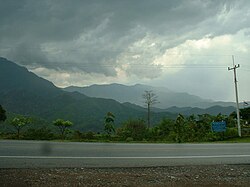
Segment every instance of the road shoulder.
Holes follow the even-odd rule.
[[[195,186],[193,185],[202,186],[213,186],[217,185],[224,186],[250,186],[250,165],[210,165],[204,166],[180,166],[158,167],[150,167],[142,168],[144,167],[132,168],[55,168],[41,169],[37,168],[29,169],[0,169],[0,186],[75,186]]]

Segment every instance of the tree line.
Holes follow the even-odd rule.
[[[70,121],[62,119],[55,119],[52,123],[56,130],[53,130],[49,127],[45,125],[39,128],[33,127],[29,129],[29,125],[33,123],[32,118],[19,115],[12,118],[6,125],[12,127],[14,133],[1,133],[1,138],[22,139],[49,140],[58,139],[78,141],[116,141],[131,142],[135,141],[154,142],[175,142],[179,143],[184,142],[195,142],[216,141],[236,137],[238,136],[236,125],[236,114],[234,113],[228,116],[220,114],[213,116],[208,114],[185,116],[179,114],[175,120],[164,118],[160,123],[150,127],[148,121],[144,121],[143,119],[129,119],[120,125],[116,124],[115,121],[116,116],[112,112],[108,112],[103,120],[103,132],[94,132],[90,131],[86,132],[82,132],[78,130],[73,130],[74,124]],[[227,130],[224,132],[213,132],[210,125],[215,121],[225,121],[227,125]],[[250,107],[245,109],[241,109],[243,126],[248,124],[250,117]],[[4,122],[7,117],[5,111],[0,104],[0,122]]]

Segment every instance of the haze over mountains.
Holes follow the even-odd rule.
[[[193,107],[206,108],[211,107],[216,105],[225,106],[234,106],[234,102],[216,102],[212,100],[200,98],[200,97],[186,93],[175,92],[163,87],[155,87],[146,85],[138,84],[130,86],[123,85],[119,84],[109,84],[105,85],[93,85],[85,87],[78,87],[72,86],[64,88],[65,91],[74,92],[76,91],[90,97],[105,98],[111,98],[122,103],[128,102],[144,107],[144,101],[142,97],[143,93],[147,90],[148,91],[152,91],[156,94],[158,102],[154,107],[164,109],[174,106],[179,107]]]
[[[217,106],[206,109],[194,108],[189,107],[185,108],[174,107],[168,109],[164,109],[164,103],[170,102],[173,107],[175,101],[177,106],[182,106],[183,103],[190,106],[198,106],[199,103],[204,103],[215,104],[211,101],[184,93],[175,93],[163,88],[156,88],[143,85],[127,86],[115,84],[101,86],[95,85],[82,89],[87,92],[84,94],[77,92],[67,92],[57,87],[52,83],[38,76],[24,68],[4,58],[0,58],[0,104],[9,112],[25,115],[35,116],[44,119],[50,123],[57,118],[61,118],[73,121],[75,129],[99,131],[103,129],[103,125],[104,117],[108,111],[115,114],[116,118],[116,124],[119,125],[123,122],[131,118],[140,118],[145,119],[146,115],[146,109],[137,105],[143,105],[143,100],[141,96],[145,90],[154,90],[158,96],[160,104],[155,107],[162,107],[162,109],[155,108],[152,118],[152,123],[158,123],[164,117],[175,118],[179,112],[186,114],[192,113],[196,114],[209,113],[215,115],[219,113],[229,114],[234,111],[234,107],[225,107]],[[72,91],[73,87],[64,90]],[[196,105],[191,105],[193,101]]]

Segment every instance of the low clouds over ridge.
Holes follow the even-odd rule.
[[[142,2],[129,0],[123,1],[112,0],[102,1],[88,1],[46,0],[42,1],[24,0],[12,0],[8,1],[0,0],[1,5],[0,12],[0,55],[15,61],[27,67],[45,78],[47,78],[59,86],[77,85],[81,86],[96,83],[104,83],[117,82],[131,84],[140,81],[151,84],[160,84],[169,76],[175,77],[186,64],[213,64],[226,66],[230,59],[227,55],[234,54],[244,58],[249,52],[250,2],[246,0],[234,1],[202,1],[198,0],[168,1],[158,0],[154,1],[148,0]],[[234,41],[226,44],[221,43],[223,38],[227,37]],[[247,69],[248,61],[240,61]],[[216,54],[219,58],[211,58],[211,54]],[[199,49],[191,45],[201,45]],[[195,59],[189,54],[198,55]],[[201,93],[203,97],[208,97],[205,93]],[[208,57],[199,58],[201,54]],[[206,47],[205,41],[211,44]],[[176,68],[169,68],[172,64]],[[192,74],[189,79],[193,80]],[[231,94],[228,99],[232,98]]]

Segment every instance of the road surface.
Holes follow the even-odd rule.
[[[250,143],[230,143],[196,144],[162,144],[112,143],[94,143],[72,142],[57,142],[35,141],[24,141],[2,140],[0,142],[0,168],[32,168],[36,167],[41,168],[70,167],[139,167],[162,166],[195,165],[228,164],[250,164]]]

